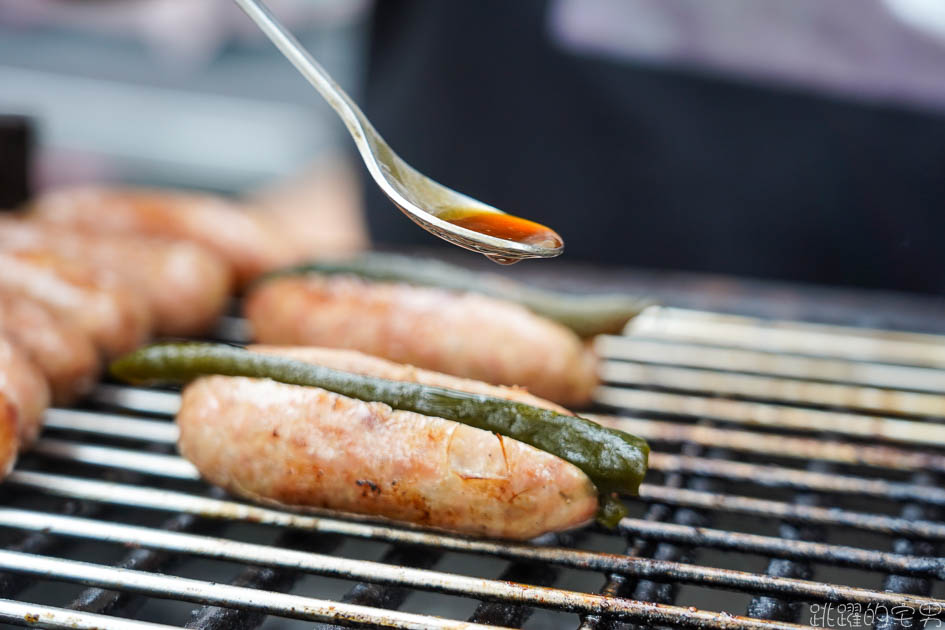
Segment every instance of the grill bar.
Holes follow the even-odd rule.
[[[865,356],[914,362],[923,345],[945,344],[945,338],[887,335],[874,331],[842,331],[825,327],[819,331],[783,325],[787,332],[766,330],[762,321],[688,313],[686,321],[670,321],[650,312],[629,327],[637,333],[660,339],[661,344],[638,338],[611,338],[598,341],[608,359],[601,369],[606,381],[629,388],[605,387],[600,398],[612,406],[695,417],[713,417],[738,424],[758,424],[779,429],[838,433],[845,436],[887,439],[924,445],[941,445],[945,433],[940,425],[832,411],[790,408],[786,404],[830,406],[869,412],[939,416],[945,397],[920,391],[942,392],[945,372],[937,369],[894,366],[821,358],[787,356],[773,352],[796,352],[832,356],[848,351],[861,362]],[[732,431],[715,431],[715,435],[692,426],[655,425],[634,419],[631,423],[647,425],[651,438],[655,428],[681,442],[696,435],[708,443],[724,437],[754,454],[759,451],[747,446],[765,442],[769,453],[783,458],[784,436],[768,436]],[[766,596],[752,600],[748,614],[767,618],[795,620],[798,611],[794,605]],[[842,457],[824,449],[823,441],[793,439],[791,456],[809,457],[811,444],[831,458],[862,465],[862,451],[850,444]],[[746,465],[741,479],[756,485],[791,486],[782,468]],[[845,481],[872,484],[871,479],[794,472],[798,488],[830,485],[838,492]],[[928,579],[890,576],[883,585],[889,590],[929,593]],[[777,558],[769,564],[769,572],[809,578],[808,567]],[[820,535],[814,528],[807,531],[788,521],[780,526],[783,540],[799,536],[809,541]],[[676,457],[675,464],[710,475],[722,472],[709,463]],[[932,519],[924,501],[905,506],[902,519]],[[871,450],[872,464],[889,462],[903,469],[903,459],[886,451]],[[932,549],[901,538],[895,550],[931,554]],[[890,630],[903,626],[893,616],[881,617],[875,627]],[[937,490],[927,486],[923,492],[921,472],[909,492],[924,496]],[[676,393],[637,391],[640,386],[676,390]],[[809,343],[818,334],[830,337],[829,343]],[[718,400],[718,396],[745,398],[754,400]],[[827,463],[814,460],[810,465],[820,469]],[[738,474],[725,462],[724,471]],[[913,612],[910,626],[919,621]],[[807,495],[799,495],[796,500],[804,502]]]
[[[192,619],[184,626],[189,629],[214,630],[251,630],[262,624],[266,617],[263,612],[205,605],[192,612]],[[268,591],[285,592],[292,588],[296,578],[292,572],[261,568],[247,568],[230,584],[234,586]]]
[[[180,397],[178,393],[152,390],[141,388],[103,384],[99,384],[89,397],[90,402],[107,407],[115,407],[125,410],[155,415],[172,416],[176,414],[180,403]]]
[[[741,482],[752,482],[764,487],[780,487],[874,497],[894,501],[910,501],[945,506],[945,489],[914,484],[799,470],[784,467],[742,463],[726,460],[652,452],[650,458],[650,468],[667,473],[678,472]],[[145,453],[112,447],[101,447],[44,437],[35,445],[34,452],[50,457],[100,466],[115,467],[153,475],[196,480],[201,476],[194,466],[180,457]]]
[[[908,519],[856,512],[846,510],[798,505],[770,500],[752,498],[728,494],[712,493],[650,485],[641,485],[640,498],[646,501],[705,509],[712,509],[757,517],[806,522],[824,525],[840,526],[884,533],[939,540],[945,538],[945,524],[927,521],[912,521]]]
[[[366,582],[360,582],[346,593],[341,600],[345,602],[388,609],[396,609],[406,600],[410,593],[408,589],[402,586],[381,584]],[[421,569],[428,569],[433,567],[442,556],[441,552],[424,548],[403,546],[397,545],[386,551],[380,560],[383,564],[404,566]],[[477,622],[498,625],[508,625],[495,622],[480,620]],[[336,626],[321,626],[316,630],[328,630]]]
[[[830,433],[843,436],[910,443],[925,446],[945,446],[945,425],[928,422],[786,406],[767,403],[662,392],[657,392],[604,386],[598,388],[594,398],[602,404],[624,409],[706,418],[734,424],[759,426],[784,430]]]
[[[756,596],[749,604],[746,612],[746,616],[796,622],[801,614],[801,602],[766,596]],[[814,568],[809,563],[783,558],[770,558],[765,573],[775,576],[811,580],[814,576]],[[826,534],[824,528],[799,525],[789,522],[782,522],[779,526],[779,532],[782,538],[789,540],[823,541]],[[803,505],[821,505],[823,497],[818,494],[806,492],[796,495],[794,502]],[[825,472],[828,468],[821,462],[812,462],[808,468],[815,474]]]
[[[485,630],[491,627],[446,620],[430,616],[374,609],[335,602],[229,585],[214,584],[186,578],[111,567],[88,563],[0,550],[0,565],[3,569],[25,573],[47,579],[54,579],[86,584],[102,588],[121,590],[159,597],[167,597],[196,603],[245,608],[269,614],[310,621],[332,621],[349,625],[372,624],[378,627],[417,630],[437,629],[450,630]]]
[[[0,567],[31,577],[90,584],[76,605],[126,615],[149,596],[198,602],[188,628],[256,628],[270,614],[335,624],[380,627],[451,627],[520,626],[535,607],[580,614],[583,628],[611,629],[621,620],[636,627],[793,628],[802,602],[902,606],[927,619],[929,610],[945,614],[945,600],[929,597],[931,581],[945,579],[945,558],[933,557],[935,541],[945,540],[945,526],[937,509],[945,505],[945,489],[929,482],[925,472],[945,473],[945,430],[945,337],[779,322],[656,307],[628,326],[631,336],[598,338],[607,386],[600,389],[596,400],[617,409],[655,412],[663,419],[597,416],[603,423],[634,432],[655,442],[650,467],[659,474],[642,487],[640,500],[649,506],[644,519],[624,518],[618,532],[631,540],[625,555],[585,551],[588,530],[527,545],[475,540],[325,511],[299,514],[208,497],[193,465],[168,453],[179,433],[168,417],[177,411],[181,398],[177,392],[103,385],[91,396],[92,411],[49,409],[46,428],[61,432],[44,438],[7,482],[12,508],[0,508],[0,528],[27,533],[27,554],[0,551]],[[782,620],[768,621],[672,605],[679,584],[755,594],[748,613]],[[481,600],[469,624],[395,612],[413,589]],[[121,562],[148,573],[48,557],[67,542],[136,546]],[[244,565],[229,586],[153,573],[199,557]],[[884,591],[811,581],[808,562],[864,569],[888,575]],[[495,580],[432,569],[446,550],[510,560]],[[358,581],[339,603],[271,592],[288,590],[302,573]],[[704,547],[768,556],[768,575],[694,564]],[[894,551],[812,542],[828,526],[888,535]],[[171,513],[187,532],[113,522],[109,505]],[[203,528],[240,533],[225,526],[241,522],[284,528],[272,544],[247,543],[207,534]],[[555,587],[559,566],[607,575],[608,582],[600,595]],[[330,553],[349,537],[393,543],[376,563]],[[90,518],[52,515],[54,496],[88,508]],[[745,533],[704,527],[721,517],[744,516]],[[67,476],[25,470],[45,461],[71,473]],[[780,521],[779,536],[752,534],[773,521]],[[104,446],[91,442],[97,438],[125,440],[129,446]],[[880,501],[879,505],[840,503],[851,496]],[[117,628],[123,619],[103,617],[100,627]],[[658,451],[660,446],[682,445],[681,454]],[[239,333],[245,321],[232,317],[227,325]],[[16,503],[34,496],[43,509]],[[878,514],[899,504],[899,515]],[[290,602],[315,608],[286,610]],[[367,616],[344,617],[354,610]]]
[[[411,544],[421,544],[454,550],[495,555],[510,558],[570,564],[574,566],[611,572],[620,570],[609,556],[572,550],[547,550],[519,545],[504,545],[411,530],[403,527],[395,528],[284,512],[233,502],[194,496],[189,494],[30,472],[16,471],[9,478],[8,483],[66,497],[153,509],[185,512],[212,518],[239,520]],[[828,517],[848,516],[858,520],[858,524],[874,531],[885,531],[890,520],[899,529],[914,534],[913,521],[886,517],[875,517],[827,509]],[[941,559],[916,564],[924,570],[941,571]],[[758,537],[722,538],[725,543],[745,541],[763,546]],[[865,527],[869,518],[881,519],[875,527]],[[794,506],[769,501],[768,504],[781,505],[788,509]],[[778,517],[761,509],[762,516]],[[871,559],[882,562],[884,556],[876,555]],[[667,536],[673,529],[664,527]]]
[[[794,505],[783,502],[697,490],[679,489],[645,483],[640,486],[640,500],[703,509],[713,509],[765,517],[779,518],[933,539],[945,539],[945,524],[928,521],[911,521],[907,519],[843,510]],[[936,504],[945,504],[942,490],[906,484],[831,475],[733,462],[718,462],[701,458],[657,454],[654,459],[671,471],[690,469],[733,479],[754,480],[762,484],[837,492],[852,492],[891,499],[914,500]],[[75,496],[67,488],[84,488],[87,492],[99,482],[62,478],[63,487],[49,487],[52,476],[34,472],[18,471],[10,475],[9,483],[41,487],[50,492],[67,496]],[[153,455],[150,460],[142,462],[142,470],[169,477],[197,480],[200,475],[191,465],[177,457]],[[108,452],[116,449],[71,444],[53,441],[52,455],[65,455],[74,460],[101,465],[109,465]],[[165,458],[169,465],[163,467],[157,462],[159,457]],[[119,459],[132,459],[130,455],[120,455]],[[114,497],[114,501],[122,501],[122,497]]]
[[[945,473],[945,456],[928,452],[912,451],[901,448],[844,442],[828,439],[805,438],[695,425],[683,424],[625,416],[589,415],[594,421],[639,435],[653,442],[689,442],[705,445],[715,445],[742,452],[786,458],[809,460],[813,459],[829,462],[894,470],[912,471],[927,470]]]
[[[483,630],[496,627],[373,608],[229,585],[213,584],[187,578],[149,573],[81,562],[0,550],[0,568],[28,573],[40,577],[88,584],[104,588],[124,590],[159,597],[167,597],[204,604],[242,608],[302,620],[339,623],[343,625],[370,624],[382,627],[427,629],[431,628]],[[756,620],[731,615],[622,599],[608,599],[601,596],[530,587],[505,583],[506,588],[519,590],[521,602],[573,612],[598,611],[623,619],[696,628],[730,628],[734,626],[748,630],[798,630],[804,626]],[[537,597],[526,594],[536,592],[558,592],[560,601],[534,601]],[[605,600],[603,608],[593,605]]]
[[[194,466],[180,457],[141,452],[141,451],[81,444],[52,438],[43,438],[35,444],[32,452],[55,458],[102,466],[114,467],[152,475],[172,477],[182,479],[199,479],[199,474]]]
[[[932,576],[938,579],[945,579],[945,558],[940,557],[907,555],[833,544],[796,540],[707,528],[695,527],[637,519],[625,518],[620,523],[621,529],[637,537],[652,540],[663,540],[705,547],[830,564],[914,575]]]
[[[266,617],[261,612],[214,606],[204,606],[193,611],[191,619],[185,627],[195,630],[250,630],[260,625]],[[252,566],[243,570],[232,583],[235,586],[270,591],[285,592],[290,590],[300,576],[297,570]],[[285,531],[279,535],[274,543],[274,547],[283,547],[320,553],[330,553],[341,545],[342,539],[336,536],[314,536],[295,531]],[[371,604],[359,602],[348,602],[354,603]]]
[[[820,382],[793,378],[734,373],[707,369],[609,361],[601,364],[601,377],[608,382],[637,387],[658,387],[689,392],[697,392],[797,404],[842,407],[870,412],[937,417],[945,416],[945,395]]]
[[[614,596],[631,592],[638,582],[618,573],[609,573],[601,590],[602,594]],[[626,548],[625,555],[651,557],[658,545],[653,544],[654,541],[637,538],[632,538]],[[657,504],[649,506],[645,514],[643,522],[653,523],[665,521],[672,515],[672,511],[668,506]],[[598,630],[605,626],[613,625],[598,615],[587,615],[582,618],[582,622],[578,630]],[[667,478],[666,483],[674,487],[678,487],[684,483],[683,476],[674,473]],[[625,529],[622,533],[626,534]]]
[[[932,586],[928,579],[911,576],[895,575],[888,575],[883,582],[884,590],[893,590],[921,594],[930,594]],[[880,615],[873,626],[878,630],[896,630],[927,626],[929,622],[923,622],[913,613],[905,616],[893,614]],[[936,551],[934,545],[924,541],[917,541],[906,539],[898,539],[893,542],[893,548],[898,551],[931,555]],[[907,504],[902,511],[902,517],[907,518],[934,518],[939,515],[930,512],[926,505]],[[917,473],[913,478],[917,484],[923,484],[931,487],[935,485],[936,479],[932,476],[925,473]]]
[[[656,307],[648,309],[629,323],[625,331],[635,336],[666,339],[765,351],[917,366],[945,367],[945,337],[937,335],[924,334],[763,319],[668,307]]]
[[[144,597],[124,592],[92,587],[81,592],[68,607],[77,611],[101,614],[132,616],[144,603]],[[129,551],[115,566],[120,568],[151,571],[161,571],[177,563],[181,558],[160,551],[134,548]],[[205,531],[212,528],[189,513],[175,514],[161,524],[160,528],[172,531]],[[125,483],[140,483],[142,479],[140,474],[132,468],[119,468],[115,474],[116,480]],[[144,447],[149,450],[167,451],[167,445],[157,443],[149,443]],[[141,462],[146,463],[155,455],[149,452],[140,452]],[[218,497],[221,493],[216,489],[212,489],[210,493]],[[219,527],[218,522],[210,522],[213,527]]]
[[[173,630],[173,626],[82,612],[0,598],[0,621],[22,626],[48,629],[71,628],[77,630]]]
[[[142,598],[119,591],[91,588],[84,591],[69,605],[70,609],[99,614],[133,614],[143,602]],[[180,559],[161,552],[147,549],[134,549],[114,566],[125,569],[133,569],[141,571],[158,571],[165,570]],[[191,531],[197,527],[197,519],[188,513],[174,516],[162,523],[161,529],[171,531]]]
[[[92,589],[82,593],[68,608],[82,612],[97,613],[113,612],[135,604],[134,600],[117,593]],[[35,553],[49,553],[58,549],[61,541],[41,531],[29,534],[26,539],[8,549],[13,551]],[[36,582],[31,576],[7,573],[3,575],[2,585],[4,594],[9,596],[21,592]],[[84,516],[97,516],[103,511],[101,505],[84,501],[68,501],[57,507],[67,513]],[[132,565],[158,567],[165,559],[150,551],[133,551],[126,556],[122,563]],[[168,520],[164,525],[174,528],[182,528],[193,525],[195,519],[189,514],[180,514]],[[119,469],[113,476],[119,481],[126,483],[140,482],[140,475],[130,469]],[[155,445],[148,445],[147,449],[155,448]],[[162,445],[156,445],[158,449],[166,448]]]
[[[43,533],[30,533],[7,549],[24,553],[37,554],[47,554],[56,551],[62,544],[63,540],[54,538]],[[32,577],[14,573],[0,573],[0,598],[10,598],[16,596],[33,584]],[[70,515],[88,517],[96,516],[101,510],[101,505],[95,503],[85,502],[66,501],[62,507],[62,513]]]
[[[937,505],[945,505],[945,489],[934,488],[917,484],[895,482],[788,468],[777,466],[749,464],[732,461],[659,453],[653,453],[650,460],[651,468],[661,471],[675,471],[725,479],[731,481],[752,482],[763,487],[785,487],[808,491],[828,492],[875,497],[898,501],[913,501]]]
[[[683,394],[637,390],[604,386],[598,389],[595,398],[600,403],[621,408],[699,417],[708,417],[728,423],[804,431],[827,432],[844,436],[915,443],[923,446],[936,445],[945,446],[945,425],[926,422],[823,410],[799,408],[760,402],[722,399]],[[168,392],[155,392],[110,386],[101,386],[108,388],[96,391],[96,399],[107,399],[125,409],[139,411],[154,411],[152,396],[158,394],[160,412],[173,415],[179,406],[179,395]],[[67,414],[82,413],[63,410],[53,410],[48,414],[54,425]],[[115,427],[116,435],[134,437],[132,428]],[[78,429],[82,422],[77,416],[72,422]],[[165,440],[167,435],[159,432],[156,439]]]
[[[127,415],[119,415],[68,409],[51,408],[44,414],[44,428],[86,432],[104,436],[124,438],[154,443],[175,444],[180,434],[177,425],[166,421],[145,420]],[[178,401],[179,397],[175,394],[168,394]]]
[[[615,427],[657,442],[689,442],[705,446],[718,446],[728,449],[788,458],[813,459],[836,463],[905,471],[926,470],[945,472],[945,456],[886,446],[872,446],[824,439],[800,438],[715,428],[703,425],[690,425],[633,417],[584,414],[600,423]],[[179,433],[175,424],[164,421],[142,420],[127,415],[121,416],[52,408],[46,415],[46,428],[66,430],[171,444],[176,443]]]
[[[621,607],[593,596],[552,589],[523,589],[503,583],[433,571],[390,566],[380,563],[343,559],[209,537],[21,510],[0,508],[0,526],[38,531],[123,544],[137,544],[151,548],[239,561],[255,565],[272,566],[333,576],[492,599],[513,601],[540,606],[552,606],[589,613],[609,612]],[[783,579],[736,571],[710,568],[682,563],[605,554],[593,554],[609,561],[608,571],[659,581],[675,581],[706,584],[750,592],[777,593],[818,601],[857,602],[864,603],[877,602],[906,607],[939,606],[945,611],[945,601],[800,580]]]
[[[637,581],[632,591],[632,597],[669,605],[676,600],[679,590],[679,583],[664,583],[660,580],[644,579]],[[690,564],[696,560],[698,549],[689,545],[683,545],[661,542],[653,550],[641,549],[658,561]],[[701,527],[711,525],[715,515],[707,511],[678,507],[671,512],[670,521],[675,524]],[[672,489],[689,488],[697,491],[712,492],[717,489],[717,481],[675,473],[670,476],[670,482],[665,486]],[[682,452],[691,457],[706,452],[700,445],[684,444]],[[621,592],[630,586],[616,583],[606,585],[615,588],[615,592]],[[610,628],[609,622],[605,627]]]
[[[830,359],[789,355],[766,351],[715,347],[666,339],[656,340],[625,336],[600,336],[594,342],[600,356],[608,357],[608,365],[615,360],[731,371],[830,383],[844,383],[869,387],[938,393],[945,393],[942,369],[896,365],[840,359]]]
[[[714,530],[688,528],[665,524],[626,519],[620,524],[623,529],[645,538],[683,543],[690,542],[696,545],[755,552],[780,557],[806,558],[823,562],[882,569],[892,572],[921,575],[945,576],[942,559],[935,558],[901,557],[896,555],[833,545],[818,545],[802,543],[786,544],[782,539]],[[158,473],[188,479],[197,479],[197,473],[190,465],[177,458],[166,456],[152,456],[153,460],[161,458],[169,462],[167,467],[159,467]],[[115,461],[126,461],[125,457],[113,457],[111,451],[116,450],[97,447],[92,451],[97,455],[92,463],[107,463]],[[69,455],[80,461],[89,461],[81,454],[89,452],[83,448],[68,449],[63,442],[56,451],[57,455]],[[729,464],[739,467],[743,465],[715,460],[701,460],[689,458],[713,464]],[[40,451],[47,452],[43,446],[48,438],[39,442]],[[755,476],[754,468],[749,468],[746,476]],[[177,468],[176,461],[187,465]],[[850,489],[841,487],[838,492]],[[928,491],[937,491],[925,486]],[[825,476],[829,480],[834,476]],[[815,478],[824,477],[818,474]]]
[[[532,608],[512,602],[482,602],[468,620],[473,622],[505,625],[518,628],[528,619],[532,612]],[[536,563],[515,562],[509,565],[498,578],[498,580],[528,584],[545,587],[551,586],[557,578],[558,572],[557,567]]]

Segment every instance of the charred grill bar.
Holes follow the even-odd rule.
[[[201,629],[266,627],[277,617],[336,626],[407,628],[584,627],[809,628],[818,607],[857,604],[879,628],[918,627],[924,619],[945,619],[945,558],[936,555],[945,536],[943,476],[945,465],[945,338],[740,318],[678,308],[652,311],[631,326],[628,336],[599,339],[606,385],[599,390],[599,419],[652,440],[652,474],[617,532],[591,529],[526,545],[471,539],[326,515],[301,515],[235,502],[200,482],[192,465],[174,455],[176,393],[103,384],[84,410],[50,410],[43,438],[2,487],[5,498],[0,514],[0,621],[45,627],[153,628],[155,623]],[[223,337],[236,337],[242,321],[229,318],[221,329]],[[310,576],[331,577],[334,582],[311,587]],[[186,602],[164,609],[159,600]]]

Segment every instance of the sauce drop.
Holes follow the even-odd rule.
[[[511,265],[516,263],[523,259],[519,258],[509,257],[489,254],[484,254],[488,259],[498,264],[505,265]]]
[[[475,209],[451,208],[439,215],[442,219],[460,227],[491,236],[519,243],[537,246],[551,249],[563,246],[563,241],[557,233],[544,225],[512,215]],[[511,264],[514,260],[491,257],[497,262],[504,264]]]

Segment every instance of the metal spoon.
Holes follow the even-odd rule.
[[[266,6],[257,0],[234,0],[297,69],[318,91],[340,116],[353,138],[368,170],[381,189],[409,218],[428,231],[458,246],[481,253],[497,262],[509,264],[525,258],[541,258],[559,256],[563,250],[563,240],[553,231],[538,224],[506,214],[495,208],[444,186],[421,174],[396,155],[353,101],[287,30],[279,23]],[[506,225],[507,229],[494,229],[491,224]]]

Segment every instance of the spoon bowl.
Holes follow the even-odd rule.
[[[308,81],[313,85],[344,121],[372,178],[393,203],[419,226],[437,236],[460,247],[480,253],[499,263],[508,264],[527,258],[545,258],[557,256],[563,252],[564,244],[560,236],[550,228],[509,214],[449,188],[423,175],[400,158],[383,139],[356,104],[259,0],[234,0]]]

